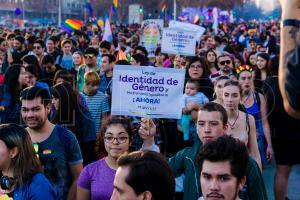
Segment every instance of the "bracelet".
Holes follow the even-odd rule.
[[[283,27],[288,26],[292,26],[298,28],[299,30],[300,26],[300,21],[296,19],[285,19],[284,21],[283,19],[282,26]]]

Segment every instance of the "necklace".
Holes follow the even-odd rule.
[[[228,119],[228,124],[232,130],[233,128],[234,130],[234,127],[239,117],[239,110],[236,118],[232,124],[229,122],[229,121]]]
[[[252,93],[252,92],[249,92],[248,96],[245,98],[244,98],[243,102],[244,106],[251,95]]]

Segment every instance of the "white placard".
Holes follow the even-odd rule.
[[[188,56],[195,56],[196,44],[196,32],[192,31],[188,31],[180,29],[176,29],[166,28],[163,31],[162,41],[161,50],[162,53],[181,55]]]
[[[206,29],[204,27],[197,25],[189,23],[179,22],[181,21],[170,20],[169,23],[169,28],[178,28],[189,31],[196,31],[197,33],[197,41],[200,41],[201,36],[203,35]]]
[[[116,65],[113,72],[112,105],[111,111],[112,115],[120,115],[135,116],[151,118],[169,118],[180,119],[182,114],[181,103],[183,92],[185,74],[185,70],[181,69],[167,68],[159,68],[148,66],[138,66]]]

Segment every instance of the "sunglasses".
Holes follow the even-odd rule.
[[[227,60],[225,61],[221,61],[220,64],[223,65],[227,64],[231,64],[231,60]]]
[[[41,49],[41,47],[39,46],[33,46],[33,49]]]
[[[87,58],[93,58],[95,56],[92,54],[85,54],[84,57]]]

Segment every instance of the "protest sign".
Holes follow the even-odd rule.
[[[192,31],[188,31],[179,29],[174,29],[166,28],[164,29],[163,30],[163,35],[162,39],[161,52],[163,53],[180,55],[189,56],[195,56],[196,42],[196,32]]]
[[[180,119],[182,111],[181,100],[182,100],[185,74],[185,70],[181,69],[167,68],[159,68],[148,66],[138,66],[116,65],[113,72],[114,76],[112,86],[112,106],[111,111],[112,115],[120,115],[135,116],[151,118],[169,118]]]
[[[200,41],[201,36],[203,35],[206,29],[205,28],[198,25],[193,24],[189,23],[179,22],[181,21],[170,20],[169,23],[169,28],[178,28],[189,31],[196,31],[197,33],[196,41]]]
[[[148,53],[148,57],[155,57],[155,55],[154,54],[157,47],[161,42],[162,33],[163,25],[163,20],[159,19],[151,19],[143,21],[142,26],[142,31],[141,44],[147,49]]]

